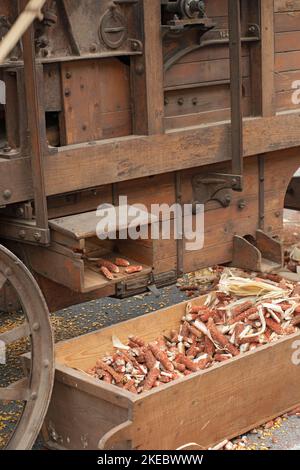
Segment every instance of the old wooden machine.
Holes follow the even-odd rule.
[[[234,261],[242,266],[263,269],[281,264],[281,246],[274,237],[280,237],[285,194],[290,180],[300,162],[300,108],[292,100],[293,84],[300,73],[300,14],[298,2],[277,0],[47,0],[40,15],[0,67],[1,100],[0,109],[0,258],[1,310],[12,309],[16,292],[28,320],[24,325],[0,335],[0,340],[7,344],[25,336],[30,336],[33,350],[30,378],[0,389],[0,400],[22,400],[25,404],[23,413],[8,448],[27,448],[32,445],[42,422],[50,396],[53,376],[53,349],[47,311],[103,296],[126,296],[172,282],[182,273],[213,264]],[[101,242],[96,236],[95,209],[102,203],[118,205],[119,195],[127,195],[129,204],[142,203],[149,207],[154,203],[205,203],[205,241],[203,249],[193,252],[185,250],[185,240],[121,240]],[[88,258],[118,253],[143,265],[143,271],[133,277],[124,275],[112,282],[106,279],[90,265]],[[0,38],[4,37],[28,2],[24,0],[2,0],[0,6]]]

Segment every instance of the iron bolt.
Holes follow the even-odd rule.
[[[35,401],[37,398],[37,393],[35,392],[34,391],[31,395],[31,399]]]
[[[23,207],[19,207],[16,209],[16,213],[17,217],[23,217],[24,215],[24,211]]]
[[[133,51],[137,51],[139,48],[139,43],[137,41],[133,41],[131,44],[131,48]]]
[[[4,272],[4,273],[6,277],[10,277],[12,275],[12,271],[11,268],[7,268]]]
[[[196,96],[194,99],[193,97],[192,103],[194,106],[198,104],[198,99]]]
[[[40,232],[36,232],[35,234],[34,232],[34,238],[36,241],[40,241],[41,239],[41,233]]]
[[[92,44],[90,47],[90,52],[92,52],[92,53],[97,51],[97,47],[96,44]]]
[[[9,200],[11,198],[12,194],[11,190],[7,189],[5,191],[4,189],[3,196],[3,197],[5,200]]]
[[[246,202],[244,200],[240,200],[242,201],[239,201],[238,205],[239,209],[243,210],[244,209],[246,208]]]
[[[71,96],[71,92],[70,89],[66,89],[65,92],[65,96],[67,97]]]
[[[72,77],[72,73],[71,72],[67,72],[66,74],[66,78],[69,79]]]
[[[169,99],[167,98],[164,99],[164,104],[167,105],[169,104]]]
[[[143,74],[145,69],[144,70],[144,65],[142,63],[138,63],[140,64],[137,64],[136,68],[136,72],[138,75],[142,75]]]
[[[230,205],[232,199],[230,194],[227,194],[224,199],[225,204],[226,206]]]
[[[32,328],[34,329],[32,330],[36,332],[39,331],[40,327],[40,324],[38,323],[34,323]]]
[[[21,239],[25,239],[26,235],[26,231],[24,230],[20,230],[19,232],[19,236]]]
[[[178,101],[178,103],[181,107],[184,103],[184,99],[183,98],[179,98]]]

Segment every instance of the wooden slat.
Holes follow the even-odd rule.
[[[295,31],[299,30],[300,18],[300,11],[293,11],[292,13],[288,12],[284,13],[276,13],[275,16],[275,32]]]
[[[46,177],[46,190],[48,196],[137,178],[222,162],[230,160],[229,121],[211,125],[204,125],[168,132],[166,136],[130,137],[111,141],[98,142],[93,145],[74,146],[68,149],[64,148],[60,150],[57,156],[45,157]],[[299,133],[300,121],[299,113],[293,111],[266,118],[244,119],[244,140],[245,146],[244,157],[291,148],[300,146],[300,137]],[[7,181],[14,181],[11,203],[32,198],[32,191],[30,173],[30,159],[0,160],[0,187],[7,187]],[[0,194],[0,203],[5,204],[2,194]]]
[[[277,12],[286,12],[290,11],[292,12],[298,10],[300,10],[300,0],[274,0],[275,10]]]
[[[101,218],[95,211],[68,216],[57,219],[52,219],[49,223],[50,227],[54,230],[62,233],[74,239],[78,240],[88,238],[96,237],[97,233],[97,224],[100,222]],[[136,209],[130,206],[118,207],[120,206],[114,208],[115,214],[111,210],[111,216],[112,218],[109,225],[109,229],[112,231],[120,231],[128,228],[129,227],[133,228],[135,227],[147,225],[157,220],[155,215],[140,211],[140,217],[137,219]],[[123,217],[127,215],[127,222]],[[133,210],[133,216],[131,210]]]
[[[160,0],[143,0],[144,16],[144,25],[145,43],[144,47],[145,61],[145,66],[147,94],[148,134],[159,134],[163,132],[164,128],[163,116],[164,112],[163,83],[163,64],[162,49],[161,26],[161,4]]]
[[[267,117],[275,114],[275,101],[274,78],[274,0],[264,0],[260,2],[261,6],[261,44],[262,78],[261,86],[262,92],[262,116]]]
[[[248,431],[286,412],[300,403],[300,370],[292,361],[293,345],[299,343],[300,335],[299,332],[291,337],[283,339],[236,358],[220,366],[213,367],[177,384],[170,384],[159,392],[155,391],[143,397],[138,397],[134,412],[134,425],[130,432],[133,448],[146,450],[151,449],[175,449],[192,441],[206,449],[226,439],[231,439]]]
[[[65,131],[63,140],[66,145],[122,136],[131,134],[132,122],[130,96],[129,68],[116,59],[102,59],[102,61],[81,61],[64,63],[61,68],[61,72],[63,92],[63,104],[64,110],[63,127]]]

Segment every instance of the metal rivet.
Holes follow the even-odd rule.
[[[69,79],[72,77],[72,73],[70,72],[66,72],[66,78]]]
[[[179,98],[178,101],[178,103],[181,107],[184,103],[184,99],[183,98]]]
[[[164,99],[164,104],[167,105],[169,104],[169,99],[167,98]]]
[[[97,51],[97,47],[96,44],[92,44],[90,47],[90,52],[96,52]]]
[[[46,359],[46,361],[45,359],[43,363],[44,367],[45,368],[49,368],[49,364],[50,366],[49,360]]]
[[[281,212],[279,211],[278,210],[275,214],[276,217],[279,218],[281,217]]]
[[[39,331],[40,327],[40,324],[38,323],[34,323],[32,328],[34,332],[35,330],[35,332]]]
[[[35,234],[34,232],[34,238],[36,241],[40,241],[42,237],[40,232],[36,232]]]
[[[71,92],[70,89],[66,89],[64,95],[65,93],[66,98],[67,97],[71,96]]]
[[[19,232],[19,236],[22,240],[23,239],[26,237],[26,231],[24,230],[20,230]]]
[[[193,97],[192,103],[194,106],[198,104],[198,100],[196,96],[194,99]]]
[[[4,272],[4,274],[6,277],[10,277],[12,275],[12,271],[11,268],[7,268]]]
[[[136,67],[136,72],[138,75],[142,75],[144,73],[145,69],[143,64],[141,63],[139,63]]]
[[[239,201],[238,205],[239,209],[243,210],[244,209],[246,208],[246,201],[242,200],[240,201]]]
[[[131,49],[134,51],[137,51],[139,48],[139,43],[136,41],[132,41],[131,45]]]
[[[3,197],[5,200],[9,200],[11,198],[12,194],[11,190],[7,189],[3,191]]]
[[[36,392],[33,392],[31,395],[31,399],[34,400],[36,400],[38,396]]]

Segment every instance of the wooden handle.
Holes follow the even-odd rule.
[[[98,449],[103,450],[114,450],[115,446],[120,443],[124,441],[131,441],[131,429],[133,422],[129,420],[117,426],[105,434],[100,440],[98,445]]]
[[[47,0],[30,0],[24,10],[20,15],[14,24],[4,38],[0,43],[0,64],[4,62],[7,57],[17,44],[23,35],[33,22],[37,18],[41,19],[43,18],[41,10]]]

